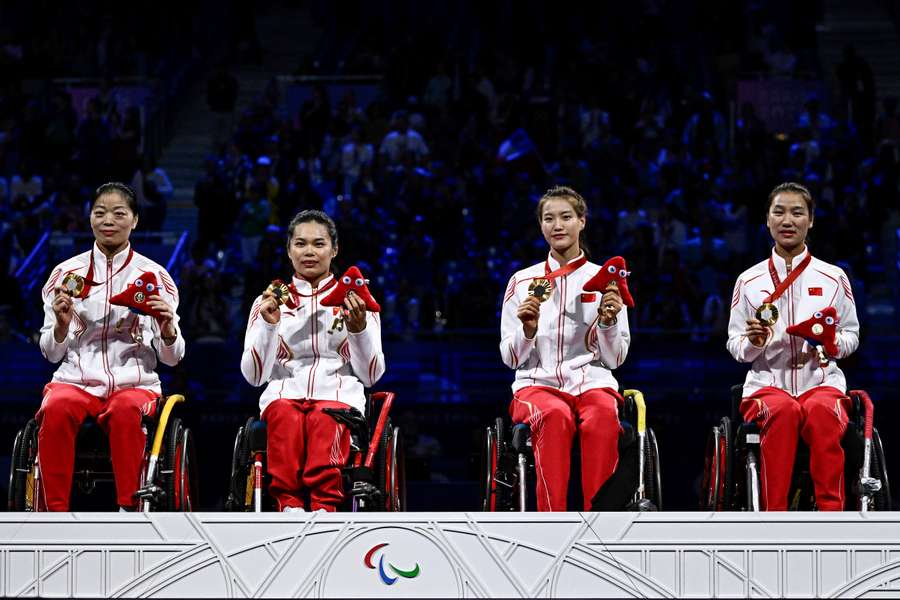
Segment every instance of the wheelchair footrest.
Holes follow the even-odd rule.
[[[650,500],[646,498],[641,498],[640,500],[634,501],[628,504],[625,508],[626,511],[647,512],[657,512],[658,510],[657,506]]]
[[[869,477],[861,478],[855,483],[854,488],[857,494],[862,495],[871,496],[882,489],[882,483],[880,479]]]
[[[349,496],[351,497],[354,510],[363,511],[379,510],[379,507],[383,506],[383,495],[381,491],[375,483],[375,475],[372,469],[363,466],[344,469],[344,476],[348,478],[350,484],[349,489]]]
[[[134,493],[133,497],[142,501],[149,501],[151,505],[158,506],[165,500],[166,496],[165,490],[156,484],[149,484],[139,489]]]

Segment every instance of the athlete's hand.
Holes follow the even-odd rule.
[[[281,311],[275,296],[272,292],[267,290],[263,294],[263,299],[260,305],[260,314],[267,323],[276,324],[280,322]]]
[[[160,329],[160,334],[164,342],[168,345],[174,343],[177,333],[174,323],[175,312],[171,306],[159,296],[153,296],[147,299],[147,306],[159,313],[157,319]]]
[[[757,319],[750,319],[746,321],[747,327],[745,333],[752,345],[758,347],[762,347],[765,343],[770,331],[769,328],[764,325]]]
[[[54,337],[57,343],[61,343],[68,334],[69,327],[74,314],[74,305],[73,298],[60,287],[55,287],[54,292],[55,296],[52,305],[52,309],[56,317],[56,324],[54,328]]]
[[[604,293],[598,307],[598,313],[600,316],[600,321],[603,325],[608,327],[617,322],[617,315],[621,310],[623,306],[623,301],[618,291],[616,286],[610,286]]]
[[[537,330],[540,307],[541,304],[538,298],[534,296],[529,296],[517,307],[517,316],[523,325],[523,330],[526,338],[530,339],[534,338]]]
[[[354,333],[361,333],[366,327],[366,308],[365,303],[356,293],[351,290],[347,294],[344,301],[344,315],[345,323],[349,332]]]

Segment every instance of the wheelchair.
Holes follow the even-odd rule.
[[[623,430],[618,439],[619,460],[616,470],[592,499],[592,510],[621,510],[654,511],[662,509],[662,493],[658,445],[654,431],[646,426],[646,407],[642,392],[635,390],[624,390],[624,402],[619,405],[619,421]],[[482,472],[481,507],[484,512],[534,510],[528,490],[535,487],[535,463],[530,427],[523,423],[507,428],[504,418],[499,417],[485,430],[482,458]]]
[[[347,426],[350,434],[350,452],[347,464],[342,469],[344,502],[338,509],[349,512],[402,511],[406,510],[406,485],[403,443],[400,427],[393,425],[389,415],[395,396],[393,392],[376,392],[367,397],[366,416],[354,408],[342,409],[323,409],[334,419]],[[276,510],[274,499],[264,492],[271,480],[266,470],[267,431],[265,421],[252,416],[238,431],[235,438],[232,460],[230,485],[225,507],[226,511],[257,512]],[[377,418],[372,419],[378,406]]]
[[[155,417],[143,416],[142,423],[147,442],[145,449],[139,489],[135,494],[142,511],[191,511],[199,506],[199,490],[194,437],[180,418],[171,416],[174,407],[185,400],[183,395],[170,395],[163,404],[161,398],[156,399]],[[41,488],[40,458],[38,452],[38,422],[32,418],[16,435],[13,447],[9,483],[8,510],[35,512],[47,510]],[[108,439],[93,419],[87,419],[82,425],[76,437],[73,489],[87,495],[94,494],[98,484],[114,484]]]
[[[701,486],[700,509],[716,511],[760,511],[760,440],[760,431],[756,422],[744,422],[739,407],[743,397],[743,384],[731,387],[731,416],[722,417],[718,425],[712,427],[707,438]],[[854,390],[847,393],[851,405],[847,430],[841,441],[845,456],[845,510],[866,512],[870,510],[884,511],[891,510],[891,496],[883,446],[878,431],[873,424],[874,408],[866,391]],[[789,492],[789,510],[816,510],[814,488],[809,469],[809,448],[800,437]]]

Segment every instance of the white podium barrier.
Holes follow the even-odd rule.
[[[900,513],[691,513],[526,513],[238,514],[0,513],[0,592],[3,596],[178,597],[574,597],[900,597]]]

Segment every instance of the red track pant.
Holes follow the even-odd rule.
[[[304,507],[303,490],[308,490],[310,498],[310,510],[324,509],[333,512],[344,498],[341,470],[348,458],[350,438],[349,432],[345,426],[322,410],[326,408],[349,408],[345,403],[331,401],[297,400],[280,398],[270,403],[266,408],[262,417],[267,423],[268,472],[271,476],[270,492],[277,502],[279,512],[287,507]]]
[[[46,505],[49,511],[68,511],[74,466],[76,436],[84,419],[91,416],[109,437],[110,450],[119,507],[134,508],[138,502],[132,497],[139,485],[146,441],[141,422],[142,416],[153,412],[158,394],[147,390],[133,388],[117,390],[105,400],[92,395],[75,386],[62,383],[50,383],[45,386],[42,404],[35,418],[39,422],[38,445],[39,461]]]
[[[592,498],[615,470],[618,460],[618,440],[621,430],[618,419],[617,405],[620,400],[618,393],[608,388],[590,390],[576,397],[552,388],[535,386],[522,389],[516,392],[510,407],[510,413],[514,423],[526,423],[530,425],[537,472],[537,505],[539,511],[565,511],[570,470],[571,449],[576,428],[579,433],[581,446],[582,484],[585,510],[590,510]]]
[[[788,496],[799,436],[806,442],[810,450],[810,474],[814,484],[817,507],[821,511],[839,511],[844,509],[844,454],[841,443],[848,421],[847,411],[849,402],[845,394],[829,385],[810,389],[796,399],[781,389],[770,387],[762,388],[741,402],[740,411],[746,421],[757,421],[761,430],[761,505],[764,510],[783,511],[788,509]]]

